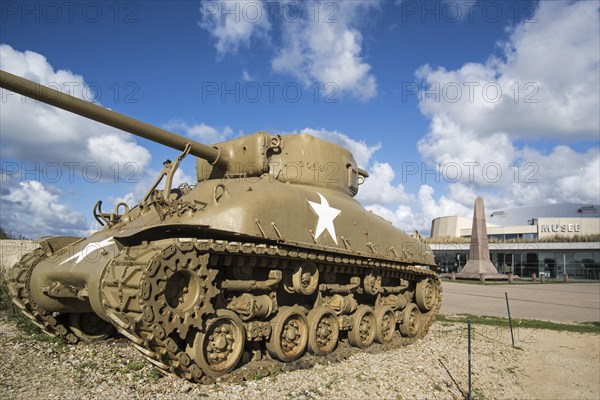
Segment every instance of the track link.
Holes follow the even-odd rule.
[[[194,270],[203,271],[201,283],[210,302],[204,310],[196,310],[194,323],[196,329],[202,329],[217,307],[213,308],[216,295],[215,289],[217,285],[215,268],[247,267],[285,270],[290,269],[293,263],[302,260],[310,260],[320,265],[324,271],[351,274],[363,274],[376,267],[384,274],[412,282],[430,277],[437,293],[436,302],[430,310],[422,315],[418,333],[412,338],[402,338],[401,344],[406,344],[425,336],[435,319],[441,305],[441,285],[437,274],[425,268],[384,260],[377,260],[281,246],[270,246],[257,244],[208,240],[188,241],[184,242],[175,239],[151,244],[138,248],[127,248],[109,265],[103,278],[104,305],[107,313],[121,334],[129,339],[145,358],[166,374],[181,376],[189,380],[206,384],[214,382],[215,378],[208,375],[188,354],[189,344],[176,328],[191,315],[173,315],[156,309],[161,307],[166,309],[165,304],[152,306],[149,300],[155,296],[156,290],[167,290],[156,281],[153,288],[149,282],[159,268],[165,268],[173,274],[178,268],[168,262],[173,253],[178,252],[177,263],[189,256],[194,258]],[[317,363],[319,357],[312,357],[312,364]]]
[[[9,270],[8,289],[12,297],[12,301],[19,309],[21,313],[29,319],[46,334],[53,337],[60,337],[70,344],[74,344],[78,343],[80,339],[76,336],[70,328],[67,322],[68,318],[68,314],[50,313],[38,307],[31,296],[30,289],[30,280],[32,272],[39,261],[46,257],[42,249],[37,249],[32,252],[25,255]]]

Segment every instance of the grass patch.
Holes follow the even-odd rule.
[[[149,383],[155,383],[159,381],[162,377],[163,376],[161,372],[157,369],[156,368],[152,368],[147,374],[147,379]]]
[[[477,388],[473,388],[473,391],[472,396],[474,400],[485,400],[485,397],[481,390]]]
[[[83,385],[86,383],[86,378],[90,371],[97,370],[100,366],[98,363],[90,361],[86,361],[75,367],[75,375],[74,379],[78,384]]]
[[[565,283],[561,280],[558,280],[547,278],[544,284],[540,283],[539,278],[535,281],[533,281],[529,278],[515,278],[512,283],[508,283],[508,281],[491,281],[487,280],[483,283],[478,280],[458,280],[452,281],[449,276],[441,278],[442,282],[449,282],[462,284],[477,285],[507,285],[505,286],[520,285],[526,284],[533,285],[563,284],[579,283],[577,284],[586,283],[591,283],[595,284],[598,282],[589,282],[579,281],[572,279]]]
[[[9,311],[15,307],[12,303],[11,298],[9,294],[7,285],[7,281],[4,275],[0,272],[0,310]]]
[[[37,341],[54,345],[62,348],[67,346],[67,342],[60,337],[51,336],[43,332],[38,328],[32,324],[36,332],[31,335],[31,338]]]
[[[29,335],[32,339],[42,342],[59,345],[60,346],[66,346],[67,342],[61,338],[47,335],[27,317],[21,313],[21,310],[12,302],[12,298],[8,289],[8,283],[5,276],[0,272],[0,311],[4,311],[7,318],[16,324],[18,329]]]
[[[577,234],[572,236],[562,235],[557,235],[535,239],[516,238],[512,239],[501,239],[494,237],[488,239],[489,243],[548,243],[583,242],[600,242],[600,234]],[[455,237],[445,236],[447,237],[426,238],[424,243],[433,244],[470,244],[471,238],[467,237]]]
[[[600,329],[600,322],[596,321],[591,321],[587,322],[584,322],[581,324],[586,325],[587,325],[595,327],[599,329]]]
[[[82,370],[88,369],[92,370],[96,370],[99,368],[99,364],[95,362],[89,361],[87,361],[80,364],[79,368]]]
[[[0,310],[5,311],[8,319],[16,324],[18,328],[26,333],[40,338],[44,336],[41,340],[46,341],[51,338],[49,336],[41,334],[41,330],[28,318],[21,313],[18,307],[12,302],[12,298],[9,292],[6,277],[0,271]]]
[[[268,373],[263,371],[256,371],[248,376],[247,380],[250,381],[257,381],[262,379],[268,376]]]
[[[143,361],[133,361],[131,362],[125,366],[125,370],[128,372],[131,372],[138,371],[144,368],[145,364],[145,362]]]
[[[11,295],[9,293],[8,282],[5,276],[0,271],[0,310],[6,311],[10,319],[13,319],[17,317],[21,317],[25,318],[19,311],[12,301]]]
[[[272,379],[273,381],[275,378],[280,372],[274,371],[272,370],[268,371],[260,370],[252,373],[247,379],[249,381],[257,381],[267,377]]]
[[[570,324],[547,321],[512,318],[513,328],[519,328],[540,329],[580,333],[587,333],[600,334],[600,322],[587,322],[579,324]],[[479,316],[468,314],[447,315],[441,314],[437,314],[437,322],[466,323],[469,321],[473,324],[478,324],[482,325],[508,327],[509,323],[508,318],[487,316]]]

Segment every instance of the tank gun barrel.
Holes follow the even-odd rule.
[[[0,87],[28,97],[54,106],[79,115],[164,145],[182,151],[186,148],[187,144],[191,144],[190,154],[206,160],[212,164],[224,162],[224,160],[219,158],[220,152],[218,148],[208,146],[198,142],[116,112],[56,90],[25,79],[5,71],[0,70]]]

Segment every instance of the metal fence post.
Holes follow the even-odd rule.
[[[515,347],[513,330],[512,325],[512,321],[510,311],[509,302],[507,292],[505,292],[506,303],[507,307],[509,323],[511,336],[512,344],[513,347]]]

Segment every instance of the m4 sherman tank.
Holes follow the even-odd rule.
[[[105,228],[87,238],[52,237],[41,240],[39,249],[25,256],[9,272],[9,290],[15,304],[43,330],[72,342],[105,339],[115,328],[157,367],[190,380],[207,383],[245,363],[266,358],[292,363],[306,352],[321,356],[333,352],[341,341],[363,349],[375,342],[386,343],[399,336],[413,338],[425,336],[441,305],[441,288],[432,251],[417,237],[411,237],[365,209],[354,198],[368,173],[358,167],[351,153],[338,145],[304,134],[280,136],[261,132],[208,146],[2,71],[0,75],[1,87],[183,151],[174,162],[166,161],[160,174],[140,203],[132,207],[120,202],[112,213],[103,211],[99,201],[93,209],[94,218]],[[189,154],[197,157],[197,184],[172,188],[173,175],[182,159]]]

